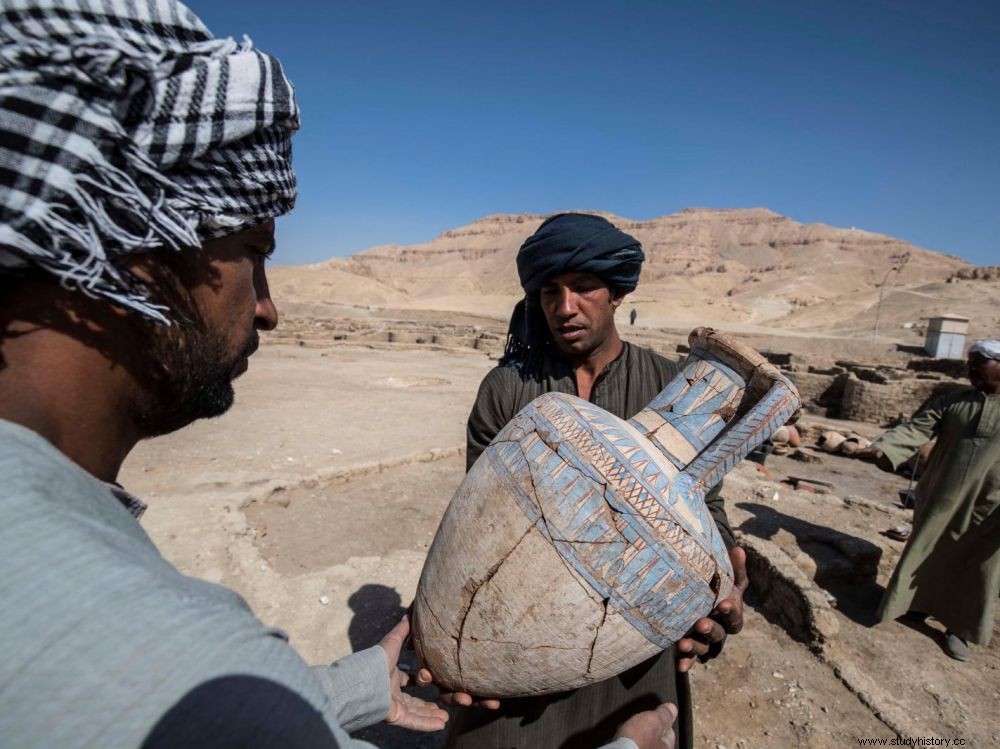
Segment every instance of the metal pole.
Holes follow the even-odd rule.
[[[910,253],[906,251],[903,255],[892,258],[897,262],[886,273],[880,285],[880,290],[879,299],[876,306],[876,312],[872,342],[877,341],[879,327],[881,306],[883,302],[885,287],[891,274],[895,272],[900,272],[907,263],[910,257]]]
[[[895,268],[891,268],[885,275],[880,285],[880,293],[876,308],[876,313],[872,340],[873,342],[877,341],[878,332],[879,330],[880,312],[884,296],[885,285],[886,285],[888,278]]]

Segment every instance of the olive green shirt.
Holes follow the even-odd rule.
[[[693,742],[693,717],[688,676],[677,672],[674,649],[665,651],[613,678],[577,690],[545,696],[505,700],[498,712],[464,711],[455,716],[447,746],[451,749],[510,749],[514,747],[568,747],[590,749],[609,742],[619,724],[639,711],[653,709],[663,702],[674,702],[679,709],[675,727],[678,749],[689,749]],[[573,370],[557,358],[548,357],[538,378],[523,377],[518,370],[498,365],[485,376],[467,423],[467,468],[471,466],[498,433],[519,410],[544,393],[555,392],[578,395]],[[620,418],[629,419],[643,409],[679,371],[679,365],[653,352],[626,342],[620,355],[597,376],[589,400]],[[705,500],[728,548],[735,544],[719,491],[721,484],[711,491]]]
[[[965,640],[987,645],[992,635],[995,606],[1000,590],[1000,405],[1000,395],[986,395],[971,387],[935,398],[909,421],[887,432],[874,443],[892,469],[896,469],[925,443],[937,439],[918,485],[913,530],[879,607],[882,621],[892,620],[912,610],[932,615]]]
[[[557,358],[547,356],[539,378],[526,378],[517,370],[508,366],[499,366],[490,371],[482,382],[467,423],[467,471],[496,435],[519,411],[540,395],[551,392],[578,395],[573,369]],[[591,402],[622,419],[630,419],[641,411],[669,382],[680,370],[679,364],[649,350],[625,342],[621,353],[597,377],[591,392]],[[706,504],[717,524],[727,548],[732,548],[735,543],[720,493],[721,483],[706,496]]]

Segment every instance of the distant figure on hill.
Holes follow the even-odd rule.
[[[637,318],[637,311],[635,307],[633,307],[630,312],[629,317],[630,326],[634,326],[635,322]]]
[[[953,658],[964,661],[971,657],[967,642],[987,645],[991,639],[996,601],[1000,592],[1000,339],[975,342],[968,355],[968,370],[971,387],[940,396],[914,415],[911,421],[887,432],[861,454],[885,470],[894,471],[930,439],[937,441],[917,486],[912,532],[880,605],[880,617],[884,622],[905,615],[920,619],[930,615],[946,626],[945,651]]]

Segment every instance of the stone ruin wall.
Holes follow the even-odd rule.
[[[906,420],[931,398],[968,385],[961,380],[917,377],[894,379],[883,382],[874,382],[859,378],[854,372],[821,373],[804,371],[788,371],[784,373],[797,385],[806,409],[833,418],[870,423],[887,426]]]
[[[931,398],[964,386],[957,382],[918,379],[895,381],[885,384],[866,382],[855,377],[848,377],[846,381],[840,407],[840,418],[855,421],[861,421],[883,425],[909,419],[913,413]]]
[[[831,366],[821,367],[812,365],[800,355],[761,350],[761,354],[793,382],[799,391],[805,411],[831,418],[870,423],[885,427],[906,421],[930,399],[959,388],[968,387],[965,361],[937,359],[915,356],[908,361],[906,367],[859,363],[854,361],[838,360]],[[676,348],[680,360],[690,351],[683,343]]]
[[[821,374],[810,372],[784,372],[791,379],[798,389],[803,403],[819,403],[824,395],[833,385],[837,375]]]

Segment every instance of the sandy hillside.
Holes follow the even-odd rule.
[[[996,303],[1000,301],[1000,281],[955,257],[923,249],[882,234],[817,224],[803,224],[765,209],[719,210],[696,208],[642,222],[603,213],[618,226],[640,238],[647,256],[639,288],[628,300],[646,325],[663,326],[707,323],[732,329],[774,328],[865,336],[872,330],[880,286],[888,274],[880,327],[887,336],[907,323],[919,327],[927,316],[948,312],[969,315],[973,320],[973,335],[985,335],[1000,326]],[[276,297],[290,303],[313,305],[315,313],[331,303],[464,311],[505,319],[519,295],[514,259],[519,245],[542,223],[542,215],[492,215],[447,232],[428,242],[409,246],[385,245],[316,265],[275,268],[271,276]],[[899,273],[889,273],[904,256],[908,258]]]

